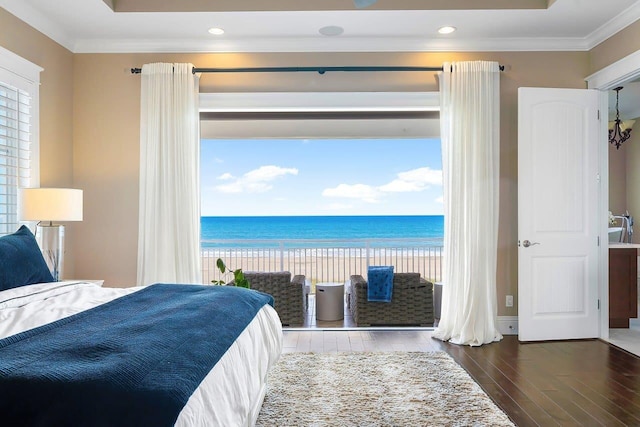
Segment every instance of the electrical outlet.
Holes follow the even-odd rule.
[[[513,295],[506,295],[506,307],[513,307],[514,302]]]

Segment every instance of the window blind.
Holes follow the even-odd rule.
[[[32,99],[29,93],[0,81],[0,235],[8,234],[14,232],[19,226],[17,211],[18,188],[30,186],[31,170],[31,139]]]

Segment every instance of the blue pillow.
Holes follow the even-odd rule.
[[[34,237],[29,228],[23,225],[13,234],[0,237],[0,291],[36,283],[53,282],[54,280],[40,249]]]

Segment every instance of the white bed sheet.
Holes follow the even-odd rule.
[[[256,421],[264,396],[267,373],[279,358],[282,348],[282,329],[279,317],[271,306],[264,306],[210,372],[192,395],[178,417],[176,426],[252,426]],[[104,288],[92,283],[75,281],[36,284],[0,291],[0,338],[4,338],[69,316],[142,289],[142,287],[122,288]]]

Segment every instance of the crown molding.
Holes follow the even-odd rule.
[[[500,39],[485,38],[481,39],[431,38],[357,38],[341,37],[333,39],[304,38],[292,39],[275,38],[271,39],[247,39],[228,41],[162,39],[75,39],[62,27],[24,1],[0,0],[0,6],[74,53],[164,53],[187,52],[201,53],[212,52],[452,52],[509,51],[588,51],[613,35],[640,19],[640,1],[636,3],[585,37],[575,38],[522,38]]]
[[[74,52],[74,47],[75,41],[61,26],[50,19],[39,11],[30,6],[27,2],[23,1],[7,0],[0,0],[0,7],[4,9],[21,20],[72,52]]]
[[[263,39],[247,39],[240,41],[180,40],[173,39],[155,40],[79,40],[75,45],[74,53],[185,53],[266,52],[452,52],[519,51],[588,51],[589,47],[585,38],[523,38],[501,39],[458,39],[454,40],[403,38],[344,38],[332,40],[311,38],[285,39]]]
[[[640,19],[640,2],[636,2],[628,8],[601,26],[590,34],[586,39],[589,50],[593,48]]]

